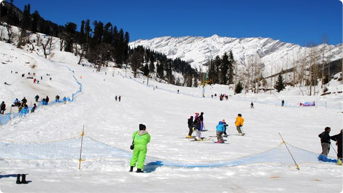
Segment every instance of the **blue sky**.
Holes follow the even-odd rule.
[[[132,0],[128,1],[120,0],[59,0],[55,1],[51,0],[14,0],[14,4],[22,10],[25,4],[31,4],[31,14],[34,10],[38,10],[41,16],[58,24],[64,25],[68,22],[75,22],[79,27],[82,20],[90,19],[92,21],[97,20],[105,23],[110,22],[120,28],[122,28],[130,33],[131,41],[139,39],[150,39],[155,37],[168,36],[178,37],[185,36],[199,36],[208,37],[214,34],[227,37],[268,37],[286,42],[298,44],[303,46],[312,43],[321,44],[324,34],[327,38],[329,44],[337,44],[342,43],[342,3],[338,0],[172,0],[168,1],[160,0]]]

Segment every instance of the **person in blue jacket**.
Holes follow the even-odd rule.
[[[216,127],[216,132],[217,140],[219,140],[215,143],[224,143],[223,136],[222,136],[225,131],[225,127],[222,121],[219,121],[218,125]]]

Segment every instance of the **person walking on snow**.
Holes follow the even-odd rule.
[[[192,138],[193,128],[193,116],[190,116],[189,120],[188,118],[188,124],[189,132],[187,138]]]
[[[331,142],[330,141],[330,137],[329,132],[330,134],[331,129],[330,127],[326,127],[324,132],[320,133],[318,136],[321,140],[322,152],[321,154],[326,156],[328,155],[330,150],[330,146]]]
[[[224,143],[223,137],[222,136],[225,130],[225,127],[222,121],[219,121],[218,125],[216,127],[216,132],[217,142],[215,143]]]
[[[336,135],[329,137],[333,140],[336,141],[337,149],[337,156],[338,160],[337,164],[340,165],[342,165],[342,155],[343,151],[342,147],[343,143],[343,139],[342,132],[343,134],[343,129],[341,129],[340,133]]]
[[[241,114],[238,114],[238,115],[235,122],[236,128],[239,134],[242,135],[243,135],[241,128],[242,128],[244,121],[244,119],[243,119]]]
[[[132,172],[134,167],[135,167],[137,162],[138,162],[137,167],[137,173],[141,173],[143,172],[144,164],[147,152],[147,145],[150,141],[150,135],[146,130],[146,126],[142,124],[139,124],[139,131],[135,131],[132,136],[134,145],[133,153],[132,158],[130,162],[130,172]]]

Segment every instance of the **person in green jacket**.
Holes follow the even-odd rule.
[[[138,160],[137,169],[136,173],[141,173],[143,172],[144,164],[147,152],[147,145],[150,141],[150,135],[146,130],[146,126],[142,124],[139,124],[139,131],[135,131],[132,136],[134,142],[134,146],[132,158],[130,164],[130,172],[132,172],[134,167],[135,167],[137,162]]]

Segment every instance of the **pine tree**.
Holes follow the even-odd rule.
[[[285,87],[283,78],[281,74],[282,73],[280,73],[276,82],[275,87],[275,88],[277,91],[278,92],[282,91]]]
[[[229,62],[229,58],[226,52],[225,52],[223,56],[221,61],[220,72],[220,83],[223,84],[227,84],[228,82],[228,76]]]
[[[33,33],[36,33],[38,30],[38,25],[39,21],[41,18],[39,13],[36,9],[32,15],[31,29]]]
[[[242,82],[238,82],[238,83],[235,88],[235,93],[241,93],[243,89],[243,87],[241,83]]]
[[[148,76],[149,74],[149,67],[147,63],[145,66],[144,64],[143,72],[144,76]]]

